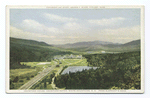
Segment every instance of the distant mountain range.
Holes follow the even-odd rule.
[[[101,50],[114,51],[129,51],[140,50],[140,40],[136,40],[123,44],[115,43],[103,41],[93,41],[83,42],[79,42],[71,44],[57,45],[55,45],[56,47],[68,49],[79,51],[97,51]]]
[[[100,45],[107,45],[111,44],[118,45],[118,43],[115,43],[103,41],[89,41],[85,42],[79,42],[71,44],[70,43],[68,44],[61,45],[57,45],[58,47],[65,48],[75,48],[86,47]]]
[[[131,51],[139,51],[140,49],[140,39],[138,40],[134,40],[130,42],[123,44],[109,42],[103,41],[95,41],[79,42],[75,43],[71,44],[72,43],[61,45],[50,45],[44,42],[41,42],[33,40],[27,40],[25,39],[13,38],[11,36],[10,41],[10,42],[18,45],[20,44],[21,45],[25,45],[36,46],[34,45],[41,46],[51,46],[51,48],[53,47],[54,49],[65,50],[69,50],[79,52],[97,51],[114,51],[118,52]]]

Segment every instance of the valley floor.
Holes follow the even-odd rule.
[[[31,67],[32,68],[18,69],[11,69],[10,72],[11,85],[10,86],[11,89],[56,89],[57,88],[54,83],[56,77],[66,68],[63,67],[68,66],[87,66],[87,62],[86,59],[63,59],[59,60],[54,60],[51,62],[21,62],[21,64],[23,64]],[[47,78],[46,81],[46,87],[44,87],[44,82],[42,81],[46,78]],[[53,73],[55,75],[52,77],[49,77],[50,76],[52,76]],[[16,77],[18,77],[16,81],[14,81]],[[61,62],[61,64],[58,63]],[[55,66],[58,65],[60,66]],[[50,78],[51,78],[52,79],[48,79]]]

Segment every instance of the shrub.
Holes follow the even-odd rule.
[[[34,75],[31,75],[31,77],[34,77]]]
[[[30,80],[30,77],[27,77],[27,80]]]
[[[23,80],[19,80],[19,82],[25,82]]]
[[[14,82],[18,82],[19,78],[17,75],[13,81]]]

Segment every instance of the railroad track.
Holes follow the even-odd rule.
[[[41,73],[37,75],[26,83],[19,88],[19,90],[28,90],[29,89],[40,80],[50,72],[55,68],[55,65],[51,65],[53,66],[47,68],[41,72]]]

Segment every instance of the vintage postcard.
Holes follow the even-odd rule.
[[[105,5],[99,6],[94,5],[84,6],[77,6],[73,5],[67,6],[51,6],[47,5],[37,6],[25,6],[21,5],[15,6],[8,5],[6,8],[6,93],[144,93],[144,5],[135,5],[129,6],[125,5],[119,6],[109,6]]]

